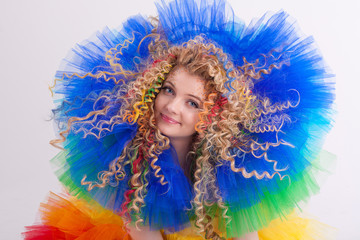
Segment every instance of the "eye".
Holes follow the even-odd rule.
[[[187,103],[192,107],[195,108],[199,108],[199,104],[196,102],[191,100]]]
[[[160,89],[166,93],[164,94],[170,94],[170,95],[174,94],[174,90],[171,88],[167,86],[164,86]]]

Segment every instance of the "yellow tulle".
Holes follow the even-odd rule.
[[[335,230],[331,227],[318,221],[313,219],[303,218],[298,216],[298,215],[294,213],[283,219],[277,219],[272,221],[268,227],[258,231],[259,239],[264,240],[313,240],[334,239]]]

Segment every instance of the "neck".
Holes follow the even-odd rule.
[[[170,141],[173,147],[175,148],[180,166],[184,169],[186,162],[186,157],[188,153],[190,150],[191,143],[192,141],[192,137],[187,137],[189,138],[171,138]]]

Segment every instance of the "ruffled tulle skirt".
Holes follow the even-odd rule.
[[[29,226],[23,234],[25,240],[39,240],[43,239],[72,240],[131,240],[131,238],[125,229],[123,222],[119,216],[95,203],[90,204],[86,201],[82,200],[66,195],[62,196],[51,193],[47,202],[42,204],[40,209],[41,213],[41,223],[37,225]],[[295,214],[291,214],[285,218],[273,220],[268,227],[258,231],[259,239],[262,240],[310,240],[331,239],[334,235],[334,229],[315,220],[302,218]],[[166,234],[162,231],[163,238],[167,240],[201,240],[205,238],[197,233],[195,227],[189,227],[179,232]]]

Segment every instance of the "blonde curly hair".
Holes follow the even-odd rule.
[[[96,78],[102,78],[107,81],[116,79],[115,76],[123,76],[124,78],[135,79],[127,84],[116,82],[122,87],[115,91],[102,93],[98,100],[114,98],[123,103],[118,112],[109,119],[99,121],[97,117],[108,114],[109,107],[90,112],[84,117],[73,117],[68,120],[67,128],[60,133],[61,139],[53,140],[51,144],[55,145],[66,140],[66,134],[76,125],[87,125],[86,129],[76,128],[83,130],[86,135],[91,134],[100,139],[104,131],[111,131],[116,124],[124,123],[137,124],[138,128],[135,136],[124,148],[120,156],[113,160],[108,170],[100,172],[98,176],[99,182],[88,182],[85,175],[81,183],[88,186],[89,192],[95,187],[105,187],[111,181],[119,182],[123,180],[126,174],[124,167],[129,164],[132,170],[130,189],[125,194],[120,214],[127,220],[127,224],[135,218],[135,225],[145,224],[140,215],[148,185],[147,178],[150,166],[154,171],[155,175],[163,185],[167,184],[167,180],[161,173],[161,167],[157,165],[158,157],[164,150],[169,148],[170,140],[160,132],[156,125],[154,114],[155,98],[167,76],[179,67],[185,68],[189,73],[200,77],[205,80],[206,99],[199,115],[200,121],[195,125],[196,132],[193,138],[192,148],[188,155],[185,173],[190,176],[194,186],[195,196],[192,202],[196,217],[195,223],[200,233],[204,233],[206,239],[221,239],[220,235],[214,231],[213,218],[220,213],[228,224],[231,220],[227,215],[227,207],[222,198],[217,185],[216,172],[216,167],[229,161],[232,171],[239,172],[246,178],[255,177],[259,179],[266,178],[273,178],[277,174],[281,178],[285,178],[278,173],[284,169],[277,169],[277,161],[268,159],[266,151],[270,147],[276,147],[283,144],[291,145],[283,141],[259,143],[251,134],[261,132],[279,132],[285,122],[290,120],[286,114],[280,115],[280,119],[264,124],[261,120],[264,116],[271,117],[271,113],[275,113],[287,108],[296,107],[290,102],[272,104],[269,99],[256,96],[252,91],[253,81],[260,78],[262,74],[269,74],[273,68],[281,68],[282,62],[277,65],[273,64],[266,68],[259,66],[258,62],[250,63],[243,59],[243,66],[235,66],[222,50],[203,36],[199,36],[178,46],[170,46],[161,36],[155,32],[144,38],[153,38],[149,48],[151,58],[140,66],[138,71],[134,72],[125,70],[117,61],[121,54],[122,49],[132,42],[128,40],[107,52],[105,58],[111,67],[111,71],[101,71],[86,74]],[[243,167],[239,168],[235,166],[234,152],[250,153],[257,158],[263,157],[267,161],[273,163],[274,174],[264,172],[259,173],[255,170],[249,172]],[[263,151],[259,156],[258,150]]]

